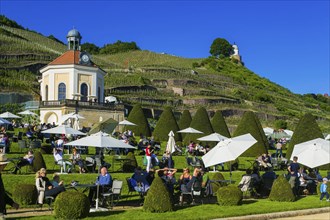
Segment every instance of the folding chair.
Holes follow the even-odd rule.
[[[109,206],[110,208],[114,207],[115,203],[113,202],[116,201],[116,205],[119,202],[121,194],[123,183],[123,181],[118,180],[114,180],[112,186],[111,190],[107,190],[107,192],[104,192],[100,194],[102,199],[101,198],[103,207],[105,205]],[[110,197],[110,201],[108,200],[109,196]],[[109,202],[110,202],[110,204],[111,205],[107,205]]]

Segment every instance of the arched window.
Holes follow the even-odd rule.
[[[98,98],[98,103],[102,102],[101,101],[101,90],[99,86],[98,89],[98,95],[97,100]]]
[[[80,88],[81,94],[81,101],[87,101],[88,95],[88,87],[86,83],[82,83]]]
[[[48,85],[46,85],[45,88],[45,101],[48,101]]]
[[[65,100],[66,98],[66,85],[64,83],[60,83],[58,87],[58,100]]]

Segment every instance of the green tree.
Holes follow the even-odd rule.
[[[234,137],[246,134],[247,133],[249,133],[258,141],[246,151],[242,154],[242,156],[251,157],[255,157],[262,154],[267,152],[266,146],[265,146],[261,132],[259,127],[256,121],[256,117],[254,113],[250,111],[248,111],[244,113],[242,118],[237,127],[233,135]]]
[[[296,127],[286,152],[286,158],[290,158],[294,147],[294,145],[308,141],[317,138],[324,138],[321,130],[316,122],[315,118],[312,114],[308,113],[301,118]]]
[[[281,120],[276,120],[274,124],[275,125],[275,129],[287,129],[287,122],[285,120],[279,119]]]
[[[178,126],[175,118],[171,108],[169,107],[165,107],[157,123],[154,132],[153,130],[153,135],[156,141],[167,141],[168,139],[168,135],[171,130],[174,132],[175,136],[175,140],[180,141],[181,141],[181,134],[176,132],[179,131],[179,126]]]
[[[192,119],[191,115],[189,111],[190,110],[184,110],[182,114],[178,123],[179,129],[181,130],[189,127],[191,123]],[[181,135],[182,139],[184,139],[185,135],[183,132]]]
[[[0,15],[0,25],[3,25],[15,28],[24,29],[24,28],[15,21],[8,18],[4,15]]]
[[[205,108],[204,107],[200,107],[192,119],[190,126],[191,127],[200,131],[204,133],[202,134],[187,134],[184,139],[184,142],[187,143],[192,140],[195,140],[200,137],[213,133],[213,129],[207,112]]]
[[[219,109],[212,118],[211,121],[211,122],[214,132],[216,132],[226,137],[230,138],[231,136],[226,123],[223,116],[221,111]]]
[[[127,120],[132,122],[136,124],[138,126],[126,126],[126,128],[132,131],[135,135],[139,135],[141,134],[147,136],[145,137],[150,137],[151,135],[151,133],[149,125],[147,119],[144,114],[143,110],[140,104],[136,104],[131,111],[128,116]]]
[[[56,36],[50,35],[46,38],[48,38],[55,41],[64,45],[64,43],[60,40],[55,37]]]
[[[99,47],[92,43],[89,43],[87,42],[81,45],[81,50],[84,51],[85,51],[91,54],[98,54],[100,49]]]
[[[100,50],[100,54],[112,54],[121,52],[125,52],[135,50],[140,50],[140,49],[135,42],[123,42],[118,40],[118,41],[112,44],[108,44],[101,48]]]
[[[224,57],[228,57],[233,53],[233,49],[232,46],[226,39],[222,38],[216,38],[213,42],[210,48],[210,53],[212,56],[219,57],[221,55],[226,56]]]

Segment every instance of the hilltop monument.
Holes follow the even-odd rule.
[[[106,103],[104,103],[104,78],[107,73],[99,67],[91,60],[91,56],[86,52],[81,51],[81,41],[82,37],[78,30],[72,28],[67,35],[67,51],[44,67],[39,70],[42,75],[41,79],[39,80],[40,86],[41,101],[40,106],[40,121],[43,123],[50,123],[61,124],[63,115],[74,112],[80,112],[78,113],[87,119],[80,121],[86,126],[91,126],[91,124],[98,122],[99,116],[105,119],[112,118],[120,122],[124,117],[124,111],[123,106]]]
[[[239,54],[239,49],[237,45],[236,45],[234,41],[234,44],[232,46],[233,50],[233,54],[229,57],[239,60],[238,61],[242,62],[242,59],[240,55]]]

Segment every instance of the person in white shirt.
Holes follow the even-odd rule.
[[[66,169],[66,165],[70,166],[69,167],[68,172],[70,172],[72,168],[72,163],[68,161],[63,159],[63,152],[61,148],[54,148],[54,153],[53,153],[55,161],[58,163],[56,164],[63,166],[64,172],[68,171]]]

